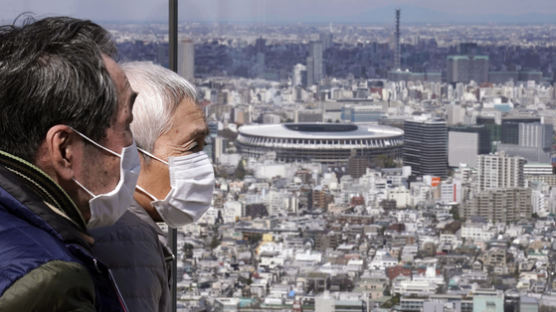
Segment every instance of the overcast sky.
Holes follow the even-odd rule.
[[[306,22],[383,23],[391,21],[394,7],[402,7],[402,22],[412,23],[481,22],[556,23],[556,0],[327,0],[179,0],[179,11],[180,21],[222,21],[276,23]],[[4,24],[11,21],[22,12],[29,11],[39,15],[68,15],[83,18],[88,18],[98,22],[117,21],[125,22],[132,21],[167,21],[168,0],[10,0],[0,0],[0,19]]]

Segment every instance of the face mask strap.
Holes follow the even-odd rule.
[[[136,184],[136,188],[140,191],[142,192],[149,197],[154,201],[157,201],[158,199],[143,188],[141,186],[137,185]]]
[[[160,158],[145,150],[141,148],[137,147],[137,151],[138,150],[144,154],[148,156],[165,164],[168,165],[168,162]]]
[[[93,198],[97,197],[96,196],[84,186],[74,178],[72,178],[73,181],[87,193]]]
[[[121,155],[105,147],[91,139],[76,129],[69,127],[84,139],[86,140],[97,147],[100,148],[113,155],[121,158]]]

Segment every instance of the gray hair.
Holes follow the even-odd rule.
[[[129,62],[121,65],[131,85],[132,89],[138,93],[133,109],[133,121],[130,126],[137,146],[149,152],[153,152],[155,141],[162,135],[169,131],[172,126],[172,117],[180,102],[187,98],[196,101],[196,91],[193,85],[185,79],[174,72],[159,65],[154,64],[151,62]]]
[[[90,21],[64,17],[50,17],[39,20],[29,17],[24,20],[22,26],[10,25],[0,27],[0,138],[0,149],[33,163],[37,158],[37,152],[49,129],[56,124],[63,124],[71,126],[97,142],[102,142],[116,114],[118,101],[116,88],[102,57],[103,53],[113,58],[116,53],[115,46],[108,32],[100,26]]]

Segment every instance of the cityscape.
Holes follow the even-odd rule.
[[[521,25],[503,24],[452,25],[448,24],[403,24],[404,11],[393,10],[390,24],[261,24],[188,22],[179,24],[178,73],[196,85],[210,131],[206,151],[212,159],[217,179],[212,206],[198,222],[178,229],[178,311],[468,311],[556,311],[556,184],[554,144],[556,121],[556,24]],[[148,60],[168,66],[168,25],[167,24],[107,24],[118,44],[120,61]]]

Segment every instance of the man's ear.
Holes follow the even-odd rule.
[[[75,163],[76,159],[75,154],[77,150],[79,142],[75,139],[75,135],[73,135],[73,130],[68,125],[55,125],[47,131],[45,142],[50,161],[50,165],[60,179],[68,181],[74,177],[75,173]]]

